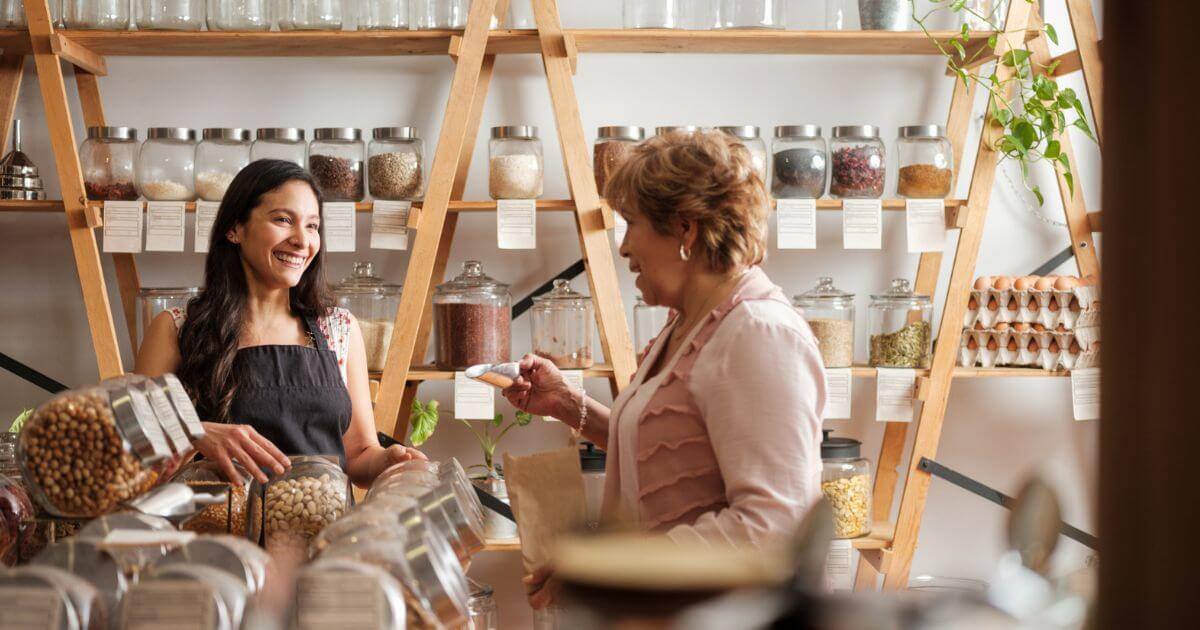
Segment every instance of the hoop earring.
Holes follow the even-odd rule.
[[[682,261],[686,262],[689,260],[690,254],[687,250],[685,245],[681,243],[679,251],[679,255]]]

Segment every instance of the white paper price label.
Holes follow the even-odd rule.
[[[776,203],[777,233],[777,245],[779,249],[816,249],[816,199],[778,199]]]
[[[900,368],[878,368],[877,377],[876,420],[883,422],[911,422],[914,412],[914,404],[916,392],[916,370]]]
[[[826,560],[826,574],[829,587],[831,591],[849,591],[853,589],[852,552],[852,544],[850,539],[839,539],[831,541]]]
[[[882,249],[882,202],[877,199],[845,199],[843,203],[843,249]]]
[[[411,201],[394,201],[376,200],[373,205],[370,247],[375,249],[404,250],[408,248],[409,235],[407,226],[412,205]]]
[[[323,207],[324,237],[327,252],[354,252],[356,248],[356,213],[355,202],[327,202]]]
[[[198,253],[208,253],[212,228],[219,209],[219,202],[205,201],[196,201],[196,207],[194,233],[194,251]]]
[[[536,200],[518,200],[504,199],[497,201],[497,232],[498,248],[503,249],[536,249]]]
[[[474,380],[466,376],[465,372],[455,372],[454,393],[455,418],[472,420],[492,420],[495,414],[494,401],[494,390],[489,384]]]
[[[185,202],[161,201],[151,201],[147,203],[146,218],[146,240],[145,247],[146,251],[165,251],[180,252],[184,250],[185,242]]]
[[[1089,368],[1080,368],[1071,371],[1071,383],[1073,414],[1076,421],[1095,420],[1100,419],[1100,401],[1101,379],[1100,368],[1095,367]]]
[[[619,248],[622,243],[623,242],[628,229],[628,224],[627,222],[620,213],[615,211],[612,211],[614,223],[613,237],[615,242],[615,246]]]
[[[906,204],[906,228],[908,253],[939,252],[944,251],[946,238],[945,207],[943,199],[907,199]]]
[[[137,201],[105,201],[103,208],[103,251],[107,253],[140,253],[142,249],[142,238],[143,222],[142,203]]]
[[[826,388],[827,396],[823,415],[823,419],[851,419],[851,408],[853,377],[851,368],[831,368],[825,370],[826,378]]]

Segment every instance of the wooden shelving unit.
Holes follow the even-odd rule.
[[[608,363],[586,371],[585,376],[608,379],[614,392],[626,384],[636,368],[607,232],[613,225],[611,210],[598,198],[573,83],[578,54],[589,53],[767,54],[772,55],[938,55],[938,48],[921,32],[563,30],[554,0],[533,0],[537,30],[489,30],[490,17],[506,13],[508,0],[475,0],[464,31],[226,33],[54,31],[46,1],[26,1],[29,31],[0,31],[0,138],[8,136],[26,55],[35,59],[63,201],[0,202],[0,212],[62,212],[66,218],[100,375],[106,377],[123,373],[112,314],[95,235],[103,220],[100,206],[85,200],[61,62],[73,65],[85,126],[105,124],[97,77],[107,74],[106,56],[302,57],[447,55],[456,61],[425,200],[410,216],[410,227],[417,227],[386,368],[377,377],[375,411],[380,430],[405,438],[408,423],[401,417],[422,381],[453,379],[453,374],[422,365],[432,323],[429,305],[432,286],[444,275],[458,215],[495,211],[495,202],[461,200],[496,55],[541,54],[573,200],[540,200],[538,210],[574,213]],[[953,378],[1063,377],[1066,373],[1014,368],[984,369],[955,367],[958,344],[998,159],[988,127],[979,142],[968,198],[946,201],[947,228],[960,230],[947,295],[931,367],[920,373],[918,397],[923,401],[910,458],[903,458],[909,423],[888,423],[876,468],[872,535],[852,541],[862,554],[856,587],[873,589],[881,572],[888,590],[906,587],[930,479],[917,465],[922,457],[935,457]],[[1056,77],[1078,69],[1086,81],[1098,138],[1101,130],[1098,40],[1089,0],[1065,0],[1079,50],[1063,56]],[[1087,213],[1081,194],[1070,195],[1060,174],[1060,191],[1081,276],[1100,272],[1092,233],[1100,230],[1100,213]],[[1026,2],[1012,2],[1007,19],[1009,46],[1025,46],[1039,65],[1051,60],[1040,19]],[[962,163],[975,88],[956,80],[947,122],[956,165]],[[132,333],[139,279],[133,255],[113,255],[120,297]],[[921,254],[913,288],[918,292],[935,296],[942,253]],[[992,33],[974,33],[967,54],[980,50]],[[489,541],[488,550],[519,549],[518,541]],[[893,498],[904,465],[902,499],[893,517]],[[854,366],[853,376],[868,379],[877,376],[875,368]],[[839,200],[819,200],[819,210],[840,210]],[[885,211],[904,210],[903,200],[884,200]],[[1075,164],[1069,138],[1063,138],[1062,151]],[[947,41],[956,33],[939,31],[933,37]],[[370,212],[372,203],[357,204],[359,212]],[[981,64],[995,57],[981,54]]]

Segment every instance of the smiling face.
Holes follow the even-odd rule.
[[[630,269],[633,273],[638,274],[635,284],[642,294],[643,299],[647,304],[679,308],[682,301],[683,286],[689,271],[689,263],[682,260],[679,254],[682,237],[658,232],[647,217],[637,212],[620,211],[629,225],[619,250],[620,255],[628,260]]]
[[[306,270],[320,251],[321,241],[319,229],[321,219],[318,201],[309,185],[302,181],[291,181],[262,195],[261,202],[253,209],[245,222],[238,225],[227,235],[230,241],[238,244],[244,269],[254,283],[269,289],[289,289],[297,286]]]

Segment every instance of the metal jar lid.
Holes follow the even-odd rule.
[[[162,139],[180,141],[195,141],[196,137],[196,131],[190,128],[176,127],[152,127],[147,130],[147,136],[148,140],[158,140]]]
[[[94,139],[119,140],[126,141],[137,141],[137,129],[132,127],[116,126],[93,126],[87,128],[87,139]]]
[[[249,142],[251,138],[250,130],[246,128],[204,128],[202,134],[203,140],[216,140],[242,142]]]
[[[355,128],[337,127],[315,128],[313,135],[314,140],[323,141],[333,140],[336,141],[360,141],[362,137],[361,129]]]
[[[752,140],[760,138],[760,129],[756,126],[748,125],[746,126],[723,126],[717,127],[718,130],[742,140]]]
[[[944,131],[942,126],[934,124],[924,124],[922,125],[915,125],[903,126],[899,128],[899,138],[936,138],[944,136]]]
[[[402,126],[398,127],[378,127],[373,129],[372,134],[373,138],[377,140],[416,140],[420,139],[418,129],[414,126]]]
[[[815,287],[801,294],[794,296],[793,305],[800,307],[810,307],[814,306],[825,307],[843,307],[852,306],[855,295],[836,288],[831,277],[820,277]]]
[[[813,124],[803,124],[801,125],[786,125],[776,126],[774,132],[776,138],[792,137],[801,138],[821,138],[821,127]]]
[[[305,130],[301,128],[259,128],[256,132],[256,140],[276,141],[301,142],[305,141]]]
[[[640,141],[644,139],[645,132],[643,128],[639,126],[605,126],[598,129],[598,139],[611,140],[625,140]]]
[[[660,126],[655,128],[655,133],[660,136],[675,132],[680,132],[689,134],[699,132],[701,127],[694,125],[680,125],[678,126]]]
[[[523,139],[530,140],[538,138],[538,127],[529,125],[516,125],[512,126],[499,126],[491,128],[491,138],[496,139]]]
[[[832,431],[828,430],[823,430],[824,438],[820,446],[822,459],[858,459],[861,455],[861,442],[852,438],[836,437],[831,436]]]
[[[879,127],[872,125],[844,125],[833,127],[832,134],[834,138],[879,138]]]

